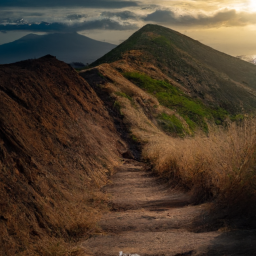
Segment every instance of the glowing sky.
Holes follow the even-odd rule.
[[[187,0],[183,1],[171,0],[161,0],[157,1],[149,0],[134,1],[114,0],[46,0],[42,1],[32,0],[0,0],[0,44],[15,40],[28,33],[44,33],[55,32],[76,31],[92,38],[117,44],[121,42],[145,24],[150,23],[154,23],[174,29],[206,44],[232,55],[249,55],[256,54],[256,0],[247,0],[243,1],[231,0]]]

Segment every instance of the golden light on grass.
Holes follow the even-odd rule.
[[[245,214],[247,207],[251,208],[251,202],[255,201],[256,174],[254,164],[255,166],[256,133],[255,131],[256,125],[256,119],[249,119],[238,125],[234,123],[227,129],[216,128],[212,130],[209,137],[197,135],[193,138],[187,138],[183,139],[166,137],[164,138],[153,137],[144,148],[143,157],[155,163],[155,171],[174,185],[184,188],[192,193],[194,203],[198,203],[215,199],[223,206],[232,209],[232,214],[236,214],[235,211]]]

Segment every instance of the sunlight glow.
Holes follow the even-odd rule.
[[[250,10],[252,11],[256,11],[256,0],[250,0],[249,7]]]

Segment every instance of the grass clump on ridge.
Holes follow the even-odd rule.
[[[185,135],[184,130],[185,130],[182,123],[175,115],[171,115],[171,116],[165,113],[162,113],[158,118],[158,123],[162,128],[165,131],[172,134],[176,134],[182,137]]]
[[[169,83],[164,81],[153,79],[148,75],[135,72],[126,72],[122,75],[131,81],[141,88],[145,90],[157,98],[160,104],[171,109],[176,109],[179,114],[183,117],[193,132],[198,125],[203,131],[208,132],[208,126],[206,120],[214,119],[216,124],[223,124],[228,113],[223,108],[212,109],[206,106],[199,100],[192,99],[187,96],[180,90]]]
[[[131,97],[125,93],[121,92],[115,92],[116,95],[119,96],[129,99],[131,101],[132,101],[132,97]]]

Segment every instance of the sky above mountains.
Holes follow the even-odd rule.
[[[115,0],[46,0],[42,1],[34,0],[0,0],[0,44],[15,40],[28,33],[72,32],[76,31],[92,38],[117,44],[121,42],[145,24],[150,23],[154,23],[168,27],[179,31],[217,49],[233,55],[256,54],[256,0],[247,0],[243,1],[233,0],[209,0],[205,1],[199,0],[186,0],[182,1],[172,0],[160,0],[156,1],[150,0],[133,1]]]

